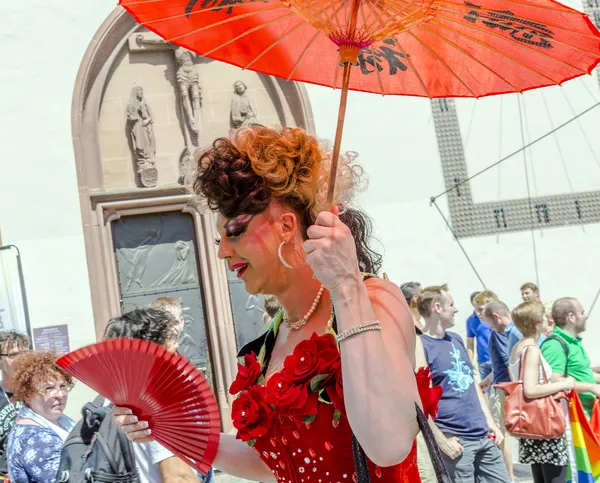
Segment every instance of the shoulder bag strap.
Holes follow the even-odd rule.
[[[569,349],[566,343],[561,337],[553,335],[549,335],[546,339],[542,345],[546,343],[547,341],[551,340],[555,340],[559,342],[566,356],[566,361],[565,368],[563,376],[566,377],[568,376],[568,365],[569,353]]]

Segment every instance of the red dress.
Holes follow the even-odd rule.
[[[341,359],[337,344],[332,334],[321,336],[314,334],[311,339],[300,342],[292,354],[285,359],[283,370],[274,374],[264,384],[264,376],[282,317],[277,315],[263,336],[247,345],[240,353],[244,358],[244,364],[238,364],[239,372],[229,391],[240,396],[232,404],[232,417],[234,426],[238,431],[237,438],[247,442],[270,468],[278,481],[288,483],[356,483],[352,445],[352,432],[345,413],[341,372]],[[404,462],[391,467],[381,468],[369,462],[371,481],[420,483],[416,454],[416,444]]]

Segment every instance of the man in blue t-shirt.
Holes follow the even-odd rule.
[[[481,320],[477,313],[479,308],[475,301],[481,292],[474,292],[471,296],[471,303],[474,309],[473,313],[469,317],[466,322],[467,328],[467,349],[471,362],[475,365],[476,361],[478,366],[480,379],[483,380],[490,374],[492,370],[488,348],[488,343],[491,329],[488,323]],[[475,360],[475,341],[476,345],[477,358]]]
[[[427,363],[431,371],[434,385],[442,385],[443,392],[439,405],[437,418],[430,423],[443,455],[444,462],[454,482],[505,483],[509,481],[502,455],[497,445],[502,443],[503,435],[494,422],[482,393],[473,376],[473,367],[461,338],[458,334],[446,331],[455,325],[454,318],[457,311],[452,298],[448,292],[447,286],[426,287],[418,298],[418,309],[425,321],[426,331],[421,338]]]

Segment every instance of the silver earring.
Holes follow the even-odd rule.
[[[284,267],[289,268],[287,269],[292,269],[293,267],[287,263],[285,259],[283,257],[282,250],[285,243],[286,242],[282,242],[279,246],[278,250],[278,254],[280,261]]]

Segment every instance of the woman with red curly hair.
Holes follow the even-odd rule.
[[[7,457],[10,483],[55,483],[61,452],[63,444],[75,424],[70,418],[63,414],[73,382],[72,377],[55,363],[56,354],[48,352],[31,352],[19,356],[13,365],[14,400],[22,403],[16,422],[9,436],[7,448]]]
[[[362,213],[348,206],[359,187],[361,171],[351,153],[340,158],[333,206],[325,200],[332,156],[327,146],[321,146],[315,138],[299,128],[271,129],[257,125],[235,131],[230,138],[216,139],[211,148],[200,153],[194,189],[218,214],[218,254],[251,294],[273,294],[282,307],[263,335],[240,350],[243,362],[229,392],[238,396],[231,407],[236,436],[222,435],[214,466],[229,474],[252,480],[307,483],[364,481],[368,478],[390,482],[420,482],[416,466],[414,442],[418,429],[415,401],[420,401],[414,371],[415,335],[411,314],[398,286],[374,276],[381,264],[381,257],[369,248],[370,220]],[[151,433],[122,408],[115,410],[119,422],[132,441],[146,441]]]

